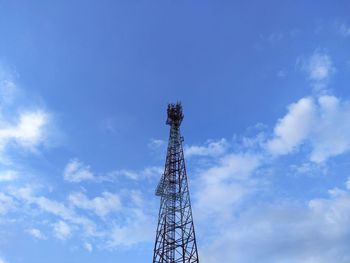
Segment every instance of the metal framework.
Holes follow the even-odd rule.
[[[167,114],[168,116],[166,124],[170,125],[170,134],[164,173],[161,178],[156,190],[156,195],[161,197],[160,206],[154,251],[153,263],[199,263],[191,205],[182,144],[183,138],[180,133],[180,126],[183,119],[182,107],[180,103],[168,105]]]

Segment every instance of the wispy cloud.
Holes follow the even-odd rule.
[[[91,243],[86,242],[84,243],[84,247],[88,252],[92,252],[93,251],[93,247]]]
[[[58,221],[57,223],[53,224],[53,229],[56,237],[62,240],[64,240],[68,239],[71,235],[71,228],[66,222],[62,221]]]
[[[132,180],[152,179],[160,176],[163,171],[161,167],[156,166],[152,166],[146,167],[139,171],[134,170],[126,169],[113,170],[102,174],[95,174],[92,170],[90,166],[85,164],[77,158],[74,158],[69,161],[66,166],[63,173],[63,177],[65,181],[73,183],[80,183],[84,181],[97,182],[95,183],[110,182],[114,182],[126,178]]]
[[[38,221],[34,217],[47,218],[42,221],[44,225],[51,224],[53,231],[53,236],[59,239],[65,240],[73,236],[86,240],[90,240],[88,243],[92,245],[97,243],[99,248],[111,249],[115,249],[121,246],[130,246],[150,241],[153,236],[153,230],[154,222],[151,214],[157,213],[149,202],[145,202],[145,196],[143,192],[132,190],[134,189],[125,189],[118,193],[112,193],[104,191],[100,195],[90,198],[84,193],[80,192],[72,192],[62,201],[57,200],[38,193],[39,188],[36,188],[29,186],[19,188],[11,187],[6,194],[0,193],[0,214],[6,214],[13,210],[21,210],[24,215],[33,219],[33,224],[38,225]],[[26,232],[39,239],[49,239],[50,236],[45,235],[36,227],[29,227]]]
[[[160,139],[156,139],[152,138],[149,142],[148,147],[153,150],[157,150],[166,146],[166,142],[164,140]]]
[[[277,77],[282,78],[286,77],[287,74],[286,74],[285,70],[279,70],[277,73]]]
[[[347,189],[350,190],[350,177],[349,177],[345,184]]]
[[[309,174],[315,172],[328,173],[326,162],[329,158],[350,152],[350,140],[347,135],[350,128],[350,101],[325,93],[317,92],[312,95],[304,97],[288,106],[287,113],[276,122],[272,133],[257,134],[251,138],[244,138],[239,144],[234,141],[234,153],[228,151],[211,163],[203,165],[199,162],[191,163],[202,168],[196,171],[195,187],[191,188],[194,198],[193,207],[200,232],[205,235],[202,259],[205,263],[228,262],[255,262],[257,258],[262,258],[262,262],[276,263],[318,262],[326,263],[335,261],[345,263],[350,259],[346,246],[350,240],[350,217],[348,216],[350,207],[350,186],[349,179],[345,184],[347,189],[332,188],[328,192],[328,197],[308,199],[303,201],[285,200],[277,193],[271,193],[272,200],[255,202],[259,196],[269,192],[278,191],[270,184],[274,181],[264,169],[278,164],[280,155],[293,155],[298,161],[302,160],[304,165],[296,166],[294,162],[287,161],[294,173]],[[330,76],[334,73],[335,69],[329,56],[314,53],[309,59],[308,79],[312,81],[312,85],[319,84],[326,89]],[[254,246],[254,253],[245,253]],[[287,176],[281,174],[277,177]],[[270,159],[271,154],[275,157]]]
[[[240,153],[238,154],[228,154],[222,157],[217,164],[202,170],[197,177],[194,197],[195,203],[195,208],[202,220],[226,221],[231,218],[234,208],[237,207],[242,199],[253,192],[255,187],[254,179],[252,179],[253,173],[260,164],[260,157],[255,155]]]
[[[87,180],[94,180],[95,178],[93,174],[90,169],[90,166],[84,164],[77,159],[71,159],[65,167],[63,175],[65,180],[70,182],[77,183]]]
[[[347,263],[350,258],[350,254],[347,246],[350,241],[350,192],[338,188],[329,190],[328,198],[312,199],[305,203],[282,201],[271,204],[258,204],[241,213],[239,217],[228,226],[220,230],[220,238],[216,239],[202,250],[203,262],[209,263],[224,262],[256,262],[256,258],[260,258],[260,262],[266,263],[289,262],[287,263],[308,262],[328,263],[333,262]]]
[[[18,178],[18,174],[17,171],[11,170],[3,170],[5,171],[0,171],[0,182],[8,181],[12,181]]]
[[[107,179],[111,181],[116,180],[118,180],[118,178],[125,178],[133,180],[138,180],[140,177],[139,173],[136,171],[125,169],[121,169],[119,170],[115,170],[108,173],[107,178]]]
[[[163,167],[157,166],[150,166],[138,171],[136,170],[123,169],[111,171],[104,176],[102,176],[97,180],[112,181],[117,181],[121,179],[121,178],[125,178],[133,180],[149,180],[157,178],[163,173]]]
[[[46,239],[45,235],[38,229],[36,228],[30,228],[29,230],[28,228],[26,232],[32,236],[37,239]]]
[[[125,225],[117,224],[113,227],[111,231],[112,231],[106,247],[110,249],[121,247],[129,247],[141,243],[147,242],[151,242],[154,236],[154,230],[155,222],[150,215],[145,213],[144,209],[139,208],[135,208],[127,211],[130,213],[129,223]]]
[[[90,199],[84,194],[80,192],[76,192],[69,195],[69,200],[72,205],[78,208],[93,211],[97,216],[104,217],[109,214],[113,212],[120,211],[122,207],[121,201],[119,195],[108,192],[103,192],[101,196],[96,197],[92,199]]]
[[[63,203],[56,200],[53,200],[44,196],[36,194],[36,189],[28,185],[28,186],[17,188],[12,188],[9,193],[10,197],[17,199],[20,204],[18,205],[29,205],[33,206],[33,209],[41,212],[51,214],[63,220],[61,221],[69,222],[72,224],[82,227],[85,233],[93,236],[97,234],[96,230],[96,226],[93,220],[88,219],[84,216],[80,215]]]
[[[272,33],[270,34],[266,37],[267,41],[271,43],[272,44],[274,44],[282,40],[284,36],[281,32],[277,32],[279,33]]]
[[[326,51],[319,50],[315,50],[313,54],[309,58],[305,59],[297,60],[301,65],[302,70],[306,72],[309,80],[311,81],[314,88],[317,92],[321,91],[325,89],[331,76],[336,72],[336,68],[334,66],[331,58]]]
[[[3,215],[15,209],[16,207],[15,201],[12,197],[1,192],[0,193],[0,215]]]
[[[0,72],[0,100],[1,104],[0,109],[4,109],[4,105],[8,105],[14,102],[14,101],[20,92],[12,78],[13,77],[8,76],[3,70],[2,73]],[[1,67],[0,66],[0,71],[1,71]]]
[[[225,153],[229,146],[229,144],[226,139],[223,138],[219,140],[209,140],[203,145],[197,145],[185,146],[185,155],[186,157],[199,156],[219,156]]]
[[[202,247],[203,262],[255,262],[258,257],[263,262],[276,263],[284,259],[286,263],[307,262],[348,262],[349,256],[345,246],[349,241],[350,184],[348,180],[345,184],[348,189],[330,189],[327,197],[306,199],[305,203],[285,200],[261,200],[251,199],[266,190],[265,182],[273,183],[262,170],[264,166],[272,166],[277,163],[281,155],[289,155],[303,151],[307,152],[308,157],[300,167],[292,166],[297,172],[304,173],[325,162],[330,158],[347,152],[350,148],[350,141],[348,137],[350,113],[350,101],[335,96],[318,93],[300,99],[289,105],[286,112],[267,133],[257,132],[251,137],[243,137],[240,142],[231,142],[224,138],[217,140],[209,140],[202,143],[185,147],[185,154],[191,164],[193,168],[190,176],[191,190],[196,223],[199,227],[202,237],[211,231],[215,233],[215,239],[203,238],[204,250]],[[78,236],[81,240],[80,247],[90,252],[96,249],[116,249],[133,246],[145,242],[153,242],[155,227],[156,209],[147,189],[132,187],[111,192],[101,188],[108,188],[101,185],[97,188],[77,188],[81,184],[70,184],[74,190],[65,195],[61,193],[61,200],[51,193],[37,193],[30,184],[25,187],[13,187],[8,192],[0,193],[0,214],[4,215],[19,208],[24,208],[22,213],[33,219],[33,227],[28,228],[27,233],[38,239],[50,238],[50,234],[62,240]],[[72,183],[93,182],[117,182],[124,178],[131,185],[159,178],[163,171],[163,167],[153,166],[138,170],[128,169],[119,169],[101,174],[94,172],[90,165],[75,158],[69,161],[63,170],[63,181]],[[30,124],[22,125],[21,117],[16,121],[8,122],[7,129],[18,136],[4,136],[7,145],[13,144],[27,148],[40,146],[41,131],[46,124],[46,119],[34,114],[31,118],[31,128],[25,128]],[[323,52],[317,51],[304,63],[304,68],[313,84],[322,84],[324,88],[330,77],[335,71],[331,57]],[[52,227],[52,232],[43,234],[37,227],[36,216],[45,218],[48,225]],[[9,170],[0,174],[0,181],[10,181],[16,178],[16,173]],[[163,147],[166,142],[154,139],[152,147]],[[253,245],[254,251],[246,253]],[[250,200],[249,207],[243,205]],[[274,189],[270,189],[274,198]]]

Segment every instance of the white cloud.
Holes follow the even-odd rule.
[[[54,233],[56,237],[62,240],[65,240],[69,238],[71,234],[71,230],[70,226],[65,222],[63,221],[59,221],[53,225],[53,227]]]
[[[109,173],[108,174],[107,178],[109,178],[111,180],[122,177],[125,177],[132,180],[138,180],[140,176],[138,175],[140,174],[134,171],[125,169],[120,169],[122,170],[116,170]]]
[[[278,122],[274,129],[274,138],[267,142],[267,150],[273,154],[286,154],[291,152],[305,140],[310,133],[310,131],[315,124],[315,119],[316,111],[313,99],[311,98],[302,98],[297,103],[291,104],[288,108],[288,113],[281,119]]]
[[[86,242],[84,243],[84,247],[88,252],[92,252],[93,251],[93,247],[91,243]]]
[[[155,166],[150,166],[145,168],[144,168],[141,173],[141,178],[139,179],[150,179],[157,178],[162,174],[164,169],[163,167]]]
[[[67,181],[77,183],[81,182],[85,180],[94,180],[95,178],[93,174],[90,169],[90,166],[86,165],[85,165],[77,159],[73,159],[69,161],[69,162],[66,166],[64,172],[64,179]]]
[[[32,229],[27,229],[27,231],[26,232],[32,236],[38,239],[46,239],[45,235],[38,229],[36,228],[30,228]]]
[[[37,146],[44,142],[47,136],[47,128],[51,119],[49,113],[44,110],[39,108],[34,105],[30,105],[30,108],[38,108],[35,110],[27,110],[25,106],[26,102],[25,100],[19,100],[22,91],[17,87],[13,77],[0,65],[0,150],[3,151],[6,146],[15,145],[31,150],[35,150]],[[21,108],[21,112],[17,110]]]
[[[310,80],[318,82],[322,81],[326,81],[335,71],[335,67],[334,67],[330,56],[327,54],[323,52],[316,50],[314,53],[305,64],[303,67],[306,71]]]
[[[329,82],[330,78],[336,71],[336,69],[333,64],[332,58],[328,55],[326,51],[320,50],[319,49],[314,51],[314,52],[309,58],[305,59],[298,59],[297,62],[301,67],[302,71],[306,72],[308,78],[311,82],[314,92],[319,93],[327,93],[327,86]]]
[[[144,213],[143,209],[137,208],[132,209],[127,211],[130,215],[129,219],[126,224],[122,225],[116,225],[113,227],[109,236],[109,240],[107,243],[107,248],[111,249],[121,247],[129,247],[141,243],[148,242],[152,242],[154,237],[155,226],[155,222],[153,218]]]
[[[18,173],[16,171],[12,170],[5,170],[0,172],[0,182],[8,181],[12,181],[18,178]]]
[[[222,157],[218,164],[211,167],[201,172],[196,180],[196,185],[194,195],[195,205],[194,205],[198,215],[205,218],[212,217],[225,220],[231,216],[232,210],[242,199],[244,197],[254,191],[254,181],[250,178],[255,169],[261,164],[260,157],[258,156],[246,154],[229,154],[223,157]]]
[[[158,178],[163,171],[163,167],[153,166],[146,167],[142,170],[138,171],[128,169],[124,169],[114,170],[102,175],[95,175],[91,170],[90,166],[83,163],[76,158],[69,161],[64,170],[63,174],[64,180],[69,182],[78,183],[87,180],[94,182],[100,183],[107,182],[113,182],[117,181],[122,178],[125,179],[125,178],[137,181],[137,180],[141,180],[146,179],[151,180],[155,178]]]
[[[236,137],[235,141],[231,147],[233,149],[240,151],[257,152],[261,152],[261,150],[266,142],[268,135],[266,131],[268,127],[267,126],[260,123],[258,123],[258,124],[248,129],[248,131],[250,135],[248,136],[234,136]]]
[[[128,190],[123,192],[125,197],[128,200],[123,208],[119,213],[118,216],[123,218],[123,220],[117,220],[113,221],[106,236],[107,241],[104,247],[108,249],[118,249],[121,247],[128,247],[140,244],[141,243],[145,243],[153,242],[155,228],[156,226],[156,214],[158,209],[153,206],[156,205],[139,190]]]
[[[11,188],[8,193],[17,199],[24,200],[30,202],[33,200],[33,196],[34,188],[28,185],[27,186],[18,188]]]
[[[350,177],[349,177],[346,183],[346,187],[349,191],[350,189]]]
[[[302,144],[307,143],[311,146],[310,160],[314,162],[322,162],[326,160],[330,157],[338,155],[347,152],[350,148],[350,137],[347,135],[350,128],[350,101],[342,101],[336,97],[328,95],[323,95],[316,98],[309,97],[300,99],[298,102],[289,106],[288,112],[283,118],[279,120],[274,129],[274,135],[272,139],[267,142],[266,147],[269,152],[276,155],[287,154],[297,150]]]
[[[25,112],[21,113],[18,120],[16,125],[12,125],[8,123],[2,124],[0,130],[0,149],[6,146],[11,143],[15,143],[20,146],[24,148],[33,149],[45,140],[45,135],[44,128],[48,123],[49,117],[47,113],[41,110],[38,110],[33,112]]]
[[[16,189],[12,189],[11,193],[12,197],[17,199],[25,204],[35,205],[43,212],[49,213],[75,225],[80,226],[83,228],[85,234],[91,236],[96,236],[100,234],[96,230],[96,226],[94,222],[88,218],[80,215],[76,213],[73,209],[71,209],[62,203],[55,200],[52,200],[46,197],[42,196],[36,196],[34,193],[34,189],[29,186]]]
[[[349,149],[346,133],[348,131],[349,103],[333,96],[323,96],[303,98],[290,106],[287,113],[275,126],[273,138],[267,142],[264,133],[254,139],[244,138],[242,143],[249,153],[227,153],[230,146],[225,139],[208,141],[202,145],[189,146],[186,150],[186,156],[211,157],[217,163],[206,169],[199,166],[199,173],[191,189],[194,199],[193,207],[196,212],[195,222],[204,225],[208,229],[218,219],[222,225],[218,228],[213,228],[216,233],[216,237],[213,243],[205,239],[209,244],[207,248],[202,250],[205,256],[202,262],[256,262],[256,258],[266,258],[266,262],[274,263],[317,262],[332,262],[327,254],[327,246],[332,246],[327,237],[344,244],[349,242],[340,242],[336,226],[343,225],[348,222],[347,214],[348,192],[332,190],[328,199],[312,199],[306,206],[300,205],[296,207],[292,204],[250,204],[250,209],[242,213],[241,203],[259,190],[261,182],[256,173],[266,157],[264,152],[257,146],[265,141],[267,152],[277,155],[287,154],[300,149],[302,145],[309,145],[310,159],[315,162],[321,162],[332,156],[343,153]],[[127,190],[127,204],[122,205],[119,195],[105,191],[99,196],[92,197],[83,191],[70,194],[67,201],[61,202],[34,194],[30,188],[22,188],[11,196],[3,194],[3,199],[7,204],[19,199],[32,208],[54,215],[57,221],[53,226],[55,235],[61,239],[67,239],[81,227],[84,238],[92,236],[101,238],[104,243],[107,239],[109,249],[123,246],[130,246],[143,242],[152,242],[154,238],[156,212],[150,216],[149,206],[150,200],[145,198],[140,191]],[[81,182],[85,180],[98,181],[113,181],[118,177],[140,180],[158,177],[163,171],[163,167],[149,167],[139,171],[120,169],[104,176],[95,176],[88,165],[84,164],[77,159],[73,159],[67,165],[64,171],[64,179],[71,182]],[[326,81],[334,70],[330,58],[320,57],[310,61],[308,71],[312,80],[316,82]],[[314,244],[310,237],[320,237],[321,243],[326,244],[322,259],[316,244],[309,252],[304,248]],[[102,218],[116,211],[116,220],[99,220],[91,212]],[[93,250],[93,243],[81,243],[88,252]],[[330,237],[320,231],[326,227],[330,228]],[[293,248],[300,241],[303,247]],[[304,171],[312,166],[303,166]],[[283,260],[278,253],[284,254]],[[346,229],[340,228],[347,235]],[[253,251],[244,254],[243,251]],[[203,229],[202,234],[208,231]],[[332,257],[338,259],[336,255]]]
[[[218,156],[224,154],[229,147],[229,145],[226,139],[222,138],[222,139],[216,141],[214,140],[208,140],[205,144],[204,146],[193,145],[185,147],[185,155],[186,157],[197,156]]]
[[[35,189],[29,186],[21,188],[14,188],[10,191],[11,199],[15,198],[23,207],[30,208],[29,210],[23,209],[23,212],[30,216],[34,215],[48,218],[45,212],[55,216],[49,222],[53,219],[58,221],[52,224],[53,228],[53,232],[56,237],[63,240],[68,238],[75,234],[85,239],[90,237],[103,248],[114,249],[121,246],[131,246],[139,243],[148,242],[152,240],[155,225],[154,218],[150,213],[155,215],[156,211],[150,203],[140,191],[131,190],[123,190],[122,193],[127,202],[123,206],[119,194],[113,194],[108,192],[104,192],[99,196],[90,199],[84,193],[73,193],[68,196],[67,200],[67,204],[41,196],[35,194]],[[106,221],[104,217],[112,213],[116,213]],[[99,216],[101,220],[92,215],[89,211]],[[37,231],[31,231],[31,234],[38,235]],[[84,247],[89,250],[86,246]]]
[[[298,175],[306,175],[311,176],[316,174],[319,175],[327,175],[329,171],[328,168],[328,166],[324,163],[317,163],[309,161],[298,164],[294,164],[290,165],[290,169],[292,174],[294,177]]]
[[[274,155],[281,155],[290,153],[299,150],[301,145],[306,145],[311,148],[310,157],[311,161],[319,163],[326,161],[330,157],[345,153],[350,149],[350,139],[347,132],[350,128],[350,101],[344,101],[332,95],[325,95],[325,91],[323,93],[319,93],[314,97],[305,97],[294,103],[289,106],[287,114],[277,122],[274,128],[274,134],[272,139],[266,142],[266,148],[268,152]],[[308,61],[302,66],[308,73],[310,79],[314,81],[315,87],[324,89],[330,76],[335,70],[330,56],[319,51],[315,51]]]
[[[283,202],[267,204],[257,204],[252,206],[229,224],[221,226],[216,234],[220,236],[202,248],[202,261],[206,263],[231,262],[254,263],[258,257],[261,263],[297,263],[301,262],[316,263],[328,263],[332,262],[343,263],[350,262],[350,253],[348,247],[350,240],[350,192],[332,188],[329,192],[329,198],[312,199],[306,205],[294,202]]]
[[[33,202],[39,206],[43,211],[51,213],[55,215],[64,219],[65,220],[77,225],[83,226],[85,232],[89,235],[96,235],[96,228],[95,223],[91,220],[83,216],[81,216],[77,214],[72,210],[68,208],[63,204],[61,203],[41,196],[34,199]]]
[[[0,258],[0,263],[7,263],[7,261],[6,261],[2,258]]]
[[[34,203],[36,204],[42,209],[47,212],[57,215],[61,216],[63,218],[67,219],[73,217],[72,212],[72,211],[68,209],[65,205],[57,201],[53,200],[51,200],[43,196],[39,196],[41,197],[31,197],[30,203]]]
[[[310,159],[315,162],[320,162],[324,161],[330,157],[345,153],[350,149],[350,137],[347,135],[350,128],[350,101],[342,101],[338,98],[333,96],[322,96],[318,98],[318,112],[319,112],[313,132],[310,137],[313,148],[311,154]]]
[[[69,195],[69,200],[72,205],[78,208],[89,210],[93,211],[96,214],[101,217],[104,217],[111,213],[122,210],[122,204],[120,198],[117,194],[113,194],[109,192],[103,192],[101,196],[96,197],[92,199],[89,199],[85,194],[76,192],[78,193],[73,193]]]
[[[53,139],[53,117],[48,111],[36,103],[36,99],[32,98],[31,94],[25,94],[25,91],[19,88],[16,83],[15,72],[12,76],[10,71],[5,69],[0,62],[0,163],[6,165],[9,170],[18,170],[19,166],[22,170],[27,169],[27,163],[20,161],[23,153],[27,154],[36,153],[44,146],[51,146],[56,143]],[[16,178],[15,172],[1,172],[0,181],[10,181]]]

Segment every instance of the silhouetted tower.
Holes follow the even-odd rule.
[[[156,190],[156,195],[161,197],[156,239],[154,250],[153,263],[199,263],[192,213],[190,198],[186,172],[184,156],[182,145],[183,138],[180,134],[180,126],[183,119],[182,107],[180,103],[168,105],[167,114],[168,115],[166,124],[170,125],[170,132],[164,173],[161,178]]]

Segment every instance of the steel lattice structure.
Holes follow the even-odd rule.
[[[161,197],[156,239],[154,250],[153,263],[198,263],[199,261],[193,221],[189,190],[187,179],[183,149],[182,144],[183,139],[180,133],[180,126],[183,119],[182,107],[180,103],[175,104],[169,104],[167,111],[168,117],[166,122],[170,127],[170,134],[168,146],[164,173],[161,178],[156,190],[156,195]]]

